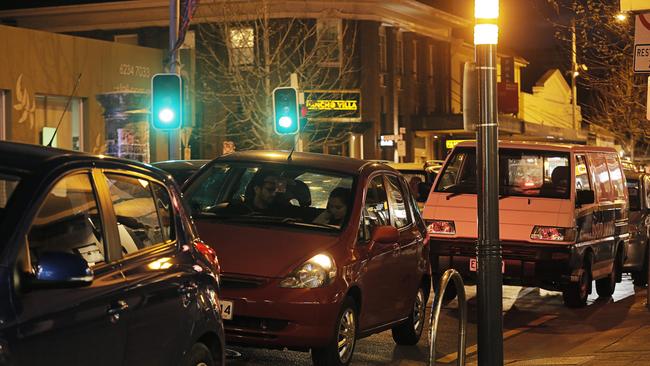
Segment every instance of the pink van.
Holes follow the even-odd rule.
[[[599,296],[608,298],[614,291],[616,283],[620,282],[622,265],[625,259],[624,247],[628,240],[628,197],[619,157],[614,149],[601,147],[539,143],[501,142],[499,146],[499,206],[500,234],[503,262],[502,267],[504,284],[536,286],[546,289],[562,291],[565,304],[572,307],[583,307],[591,290],[592,279],[596,281],[596,289]],[[451,267],[460,272],[468,283],[476,280],[477,198],[476,146],[474,142],[464,142],[455,147],[438,176],[425,205],[424,214],[430,236],[431,260],[433,279]]]

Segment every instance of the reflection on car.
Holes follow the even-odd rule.
[[[383,164],[329,155],[267,151],[235,152],[216,159],[201,169],[184,188],[184,197],[190,206],[200,234],[219,253],[222,270],[222,302],[228,310],[224,315],[228,343],[250,346],[310,350],[315,365],[346,365],[350,362],[357,339],[391,328],[397,344],[416,344],[422,334],[425,306],[430,286],[426,229],[406,181],[398,172]]]
[[[150,164],[165,171],[172,175],[172,176],[179,186],[181,186],[195,173],[210,160],[203,160],[197,159],[195,160],[171,160],[155,162]]]
[[[17,143],[0,142],[0,320],[0,363],[22,365],[124,365],[142,364],[163,365],[223,365],[224,333],[219,311],[218,289],[218,264],[214,251],[201,242],[182,202],[175,184],[161,171],[136,162]]]

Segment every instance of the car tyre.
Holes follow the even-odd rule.
[[[332,340],[327,346],[320,348],[313,348],[311,352],[312,359],[314,366],[345,366],[349,364],[352,358],[356,342],[358,327],[358,312],[356,304],[353,298],[347,296],[343,303],[336,322],[334,336]]]
[[[183,363],[183,366],[221,366],[216,364],[210,351],[208,347],[202,343],[195,343],[187,354]]]
[[[567,285],[563,291],[563,299],[566,306],[573,308],[578,308],[586,306],[587,298],[591,291],[591,283],[592,279],[591,270],[591,254],[586,254],[583,265],[583,270],[579,279],[578,282],[572,282]]]
[[[413,308],[407,320],[400,324],[392,328],[392,337],[396,344],[401,345],[416,345],[420,339],[424,326],[426,310],[426,292],[421,286],[418,290],[415,298]]]
[[[620,263],[621,263],[618,252],[615,257],[615,262],[613,263],[612,270],[607,277],[596,280],[596,290],[599,296],[600,297],[605,298],[609,297],[614,293],[617,281],[619,276],[620,270]]]

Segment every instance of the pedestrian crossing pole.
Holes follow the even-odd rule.
[[[476,22],[474,30],[475,59],[478,83],[479,105],[478,125],[476,125],[477,141],[476,156],[479,181],[477,194],[478,226],[477,257],[478,261],[477,276],[477,294],[478,316],[477,324],[478,336],[478,366],[503,366],[502,275],[502,259],[499,238],[498,127],[497,90],[497,55],[499,0],[475,0],[475,14]]]

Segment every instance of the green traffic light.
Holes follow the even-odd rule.
[[[169,108],[164,108],[159,112],[158,117],[162,122],[168,123],[174,120],[174,111]]]
[[[299,125],[297,122],[299,121],[298,108],[298,93],[295,87],[278,87],[273,92],[273,108],[274,130],[276,134],[285,135],[296,134],[299,130]]]
[[[151,109],[152,123],[154,128],[166,130],[177,129],[182,126],[182,81],[179,75],[168,73],[166,74],[157,74],[152,77],[151,92],[152,92]]]

